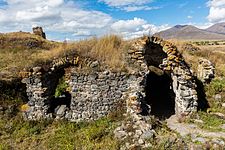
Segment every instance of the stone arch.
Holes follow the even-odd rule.
[[[169,108],[174,107],[175,114],[180,115],[187,115],[197,110],[197,96],[195,80],[193,76],[192,72],[175,46],[171,43],[156,37],[148,37],[146,36],[132,41],[132,46],[129,50],[126,58],[133,70],[131,73],[123,72],[111,72],[109,68],[104,67],[103,70],[95,68],[98,63],[98,61],[91,60],[83,63],[91,66],[88,67],[93,67],[89,73],[77,72],[76,67],[72,68],[69,74],[70,78],[68,80],[71,96],[71,100],[70,111],[66,114],[65,118],[72,121],[87,120],[93,120],[105,116],[114,110],[116,110],[117,104],[125,99],[129,99],[129,95],[133,95],[135,92],[140,102],[134,104],[141,104],[145,109],[145,115],[150,113],[150,109],[155,106],[150,102],[148,102],[148,97],[153,95],[148,93],[148,85],[151,89],[152,83],[148,82],[150,77],[154,82],[154,77],[158,80],[162,77],[162,83],[166,85],[164,90],[167,94],[171,93],[174,104],[174,106],[168,106]],[[70,56],[66,56],[62,58],[54,59],[48,66],[37,67],[33,68],[21,82],[26,83],[30,109],[25,113],[28,119],[35,120],[42,118],[51,118],[53,114],[49,113],[51,100],[56,86],[61,75],[64,74],[64,68],[77,64],[79,60],[77,56],[70,54]],[[152,105],[150,108],[147,104]]]
[[[65,101],[61,103],[60,101],[61,100],[54,97],[55,91],[57,86],[59,82],[59,79],[66,75],[65,69],[71,66],[77,65],[78,61],[76,56],[69,56],[71,57],[66,56],[64,57],[54,59],[52,62],[49,62],[41,67],[40,66],[32,68],[29,72],[20,72],[20,74],[24,74],[23,76],[22,83],[26,84],[26,90],[28,98],[28,106],[31,108],[25,113],[25,117],[31,120],[37,120],[43,118],[52,118],[55,114],[54,110],[57,106],[61,104],[66,105]],[[70,97],[70,95],[66,95],[66,96]]]
[[[187,115],[195,111],[197,111],[197,107],[198,103],[197,102],[198,98],[197,96],[195,80],[191,70],[184,60],[182,56],[177,49],[177,47],[171,43],[163,40],[157,37],[149,37],[145,36],[136,40],[133,45],[133,50],[128,52],[130,55],[132,60],[141,66],[145,72],[146,77],[145,78],[145,87],[151,87],[151,83],[148,82],[149,78],[148,79],[149,75],[153,74],[156,76],[161,76],[163,75],[171,79],[168,83],[171,88],[173,93],[172,93],[174,101],[174,110],[177,115],[183,115],[183,114]],[[149,93],[148,88],[145,88],[145,100],[149,105],[153,104],[148,102],[148,98],[151,97],[151,93]],[[164,94],[166,93],[161,93]]]
[[[137,82],[139,75],[135,74],[130,75],[124,72],[112,72],[107,68],[101,69],[99,62],[89,58],[83,58],[77,63],[80,65],[76,66],[77,58],[70,62],[70,59],[63,59],[57,60],[51,63],[47,68],[41,67],[35,67],[29,72],[27,77],[22,80],[27,86],[27,94],[29,99],[28,106],[30,106],[29,110],[25,112],[25,116],[30,120],[38,120],[42,118],[53,118],[66,119],[72,121],[90,120],[94,120],[107,115],[113,111],[119,109],[118,105],[120,105],[127,96],[129,92],[130,86]],[[50,110],[52,97],[59,78],[64,74],[64,68],[66,68],[69,67],[68,72],[65,73],[68,78],[67,82],[69,86],[68,88],[71,95],[71,101],[69,109],[64,114],[61,118],[59,115],[52,114]],[[58,111],[62,111],[66,108],[62,108]]]
[[[166,119],[175,114],[175,94],[172,88],[171,89],[172,81],[171,77],[169,74],[165,73],[161,74],[157,74],[156,72],[150,71],[147,75],[145,90],[146,94],[145,100],[147,104],[149,104],[151,107],[151,112],[150,114],[155,116],[160,119]]]

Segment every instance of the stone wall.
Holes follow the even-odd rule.
[[[192,112],[197,111],[197,105],[198,105],[197,101],[198,99],[196,89],[197,87],[195,83],[194,77],[192,72],[177,49],[176,46],[169,42],[156,37],[146,37],[148,36],[137,39],[134,43],[132,49],[128,52],[130,56],[134,63],[136,62],[143,66],[147,65],[151,72],[153,67],[159,68],[157,70],[161,69],[161,71],[169,73],[171,77],[173,82],[172,87],[175,94],[175,111],[177,115],[184,114],[189,114]]]
[[[139,72],[134,72],[130,74],[125,72],[113,72],[109,69],[101,70],[99,66],[100,62],[88,59],[83,62],[88,65],[82,68],[78,65],[72,66],[72,62],[79,63],[77,57],[71,57],[73,58],[66,57],[59,60],[57,59],[52,62],[48,68],[36,67],[32,69],[28,76],[21,81],[26,84],[27,88],[27,93],[29,101],[28,103],[29,109],[25,113],[25,118],[32,120],[37,120],[43,118],[48,118],[67,119],[71,121],[90,120],[94,120],[107,115],[107,114],[118,109],[118,105],[123,104],[125,107],[125,100],[130,93],[134,92],[139,92],[144,94],[144,82],[145,76]],[[58,106],[51,107],[57,103],[57,101],[54,97],[55,90],[59,80],[63,75],[66,76],[66,82],[69,86],[69,93],[71,97],[69,107],[65,104],[58,104]],[[88,67],[88,72],[85,72],[85,67]],[[66,71],[63,70],[67,67]]]
[[[138,99],[142,99],[142,110],[146,110],[148,112],[139,112],[143,114],[149,114],[151,107],[146,105],[147,104],[145,87],[147,86],[147,77],[150,72],[157,71],[159,74],[166,73],[171,77],[172,83],[171,87],[175,94],[175,109],[177,115],[184,114],[189,114],[197,110],[197,94],[195,81],[192,72],[177,49],[174,45],[161,39],[154,37],[144,37],[132,41],[132,46],[128,51],[128,55],[125,59],[129,62],[130,66],[133,70],[130,72],[112,72],[108,67],[101,68],[100,65],[105,65],[95,60],[85,59],[84,63],[88,69],[88,72],[85,72],[85,65],[78,65],[83,61],[76,56],[65,56],[65,57],[53,60],[48,68],[34,67],[27,77],[23,79],[23,83],[26,83],[27,87],[27,93],[29,100],[28,104],[30,109],[25,112],[27,119],[36,120],[42,118],[56,117],[57,118],[65,118],[72,121],[89,120],[94,120],[104,116],[117,109],[119,103],[123,103],[125,107],[125,101],[129,99],[129,95],[134,95],[138,96]],[[69,86],[70,101],[70,105],[60,104],[52,110],[50,109],[54,98],[54,93],[60,77],[65,74],[67,76],[67,82]],[[70,67],[66,73],[64,71],[64,69]]]
[[[45,39],[46,39],[46,36],[45,31],[44,33],[42,27],[34,27],[32,28],[33,30],[33,34],[40,36]]]
[[[55,89],[58,83],[59,78],[64,74],[62,70],[52,71],[47,72],[41,67],[36,67],[32,69],[32,74],[29,78],[25,78],[21,81],[26,84],[27,90],[26,90],[29,101],[28,100],[29,109],[26,113],[26,117],[29,119],[33,120],[37,120],[43,118],[50,118],[53,116],[52,115],[49,111],[50,107],[50,103],[54,95]]]
[[[70,111],[66,118],[73,121],[86,120],[93,120],[105,116],[114,110],[115,111],[120,104],[125,102],[124,101],[131,90],[131,85],[134,85],[134,82],[137,82],[138,75],[131,75],[124,72],[118,73],[114,73],[108,70],[102,71],[98,71],[86,74],[82,73],[78,73],[74,67],[71,71],[71,77],[69,83],[71,89],[71,93],[72,97],[71,100]]]
[[[74,54],[69,57],[67,56],[61,58],[57,58],[52,61],[51,63],[45,66],[38,66],[33,68],[28,71],[22,71],[18,74],[23,78],[21,82],[26,84],[26,90],[28,98],[28,103],[29,109],[24,113],[26,118],[32,120],[37,120],[43,118],[52,118],[53,116],[53,111],[50,110],[51,106],[51,103],[54,98],[54,93],[60,78],[65,74],[64,68],[71,66],[77,65],[78,61],[78,57]]]
[[[198,69],[198,73],[197,75],[200,80],[204,83],[209,83],[214,77],[215,72],[215,68],[213,64],[208,60],[204,58],[200,58],[199,61]]]

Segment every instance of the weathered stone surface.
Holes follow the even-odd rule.
[[[188,114],[197,110],[197,98],[196,85],[191,71],[180,54],[179,53],[174,45],[159,38],[153,37],[145,37],[136,40],[128,54],[129,55],[127,59],[131,59],[137,67],[130,74],[123,72],[112,73],[109,69],[97,71],[96,67],[100,66],[100,62],[87,59],[86,63],[93,69],[90,74],[86,73],[78,72],[75,67],[66,72],[67,82],[69,86],[69,92],[71,95],[71,100],[69,109],[66,113],[67,119],[74,121],[81,120],[94,120],[106,115],[113,111],[117,106],[118,103],[124,101],[129,96],[127,103],[127,109],[128,113],[143,114],[141,113],[149,114],[151,109],[149,105],[146,105],[145,98],[146,94],[145,91],[146,81],[148,73],[152,71],[159,75],[163,75],[165,72],[170,74],[172,81],[172,88],[175,94],[175,106],[176,114]],[[58,80],[60,75],[59,70],[68,66],[77,64],[78,57],[72,57],[67,56],[62,59],[54,59],[49,69],[43,69],[39,67],[32,68],[33,74],[21,81],[27,85],[27,93],[29,100],[28,104],[31,108],[29,112],[27,113],[30,119],[40,118],[41,115],[44,119],[52,114],[48,115],[52,97],[53,97]],[[134,115],[133,118],[138,120],[142,117],[139,115]],[[142,108],[143,103],[146,108]]]
[[[84,74],[75,74],[81,79],[86,79],[86,81],[83,80],[81,84],[79,83],[79,79],[78,81],[74,80],[69,81],[70,85],[72,88],[71,95],[75,95],[77,92],[76,96],[73,96],[71,100],[71,104],[70,108],[72,113],[71,120],[75,121],[79,118],[83,120],[91,120],[99,118],[108,114],[117,107],[117,103],[122,100],[125,94],[128,90],[126,87],[131,86],[125,81],[129,78],[127,76],[126,78],[123,74],[119,74],[113,73],[108,70],[101,72],[97,72],[93,74],[88,75]],[[74,79],[73,74],[71,74],[71,79]],[[75,89],[79,89],[80,90],[75,90]],[[121,84],[117,84],[120,83],[121,81]]]
[[[99,62],[97,61],[95,61],[91,63],[90,67],[93,68],[97,67],[99,64]]]
[[[141,136],[140,138],[146,140],[153,138],[153,137],[155,133],[151,130],[144,132]]]
[[[199,59],[199,62],[197,75],[200,80],[204,83],[208,83],[213,79],[215,75],[214,76],[215,72],[214,73],[215,69],[215,68],[213,64],[208,60],[204,58],[200,58],[202,59]]]
[[[34,73],[40,72],[39,71],[43,68],[40,67],[35,67],[32,69]]]
[[[197,142],[204,143],[206,142],[205,138],[199,137],[192,139],[193,142]]]
[[[40,36],[45,39],[46,39],[46,36],[44,32],[43,31],[42,27],[34,27],[33,29],[33,33],[36,35]]]
[[[121,132],[127,135],[119,138],[121,139],[119,140],[123,140],[127,141],[126,138],[130,139],[128,140],[130,141],[126,143],[126,146],[129,150],[129,148],[139,146],[137,147],[143,148],[147,148],[150,146],[147,141],[155,135],[154,131],[153,131],[151,126],[148,122],[150,119],[149,115],[145,117],[140,114],[144,112],[145,112],[146,106],[146,105],[143,99],[143,96],[141,92],[134,92],[134,93],[129,95],[126,102],[127,110],[127,120],[130,120],[128,121],[124,121],[121,126],[117,128],[114,132],[114,133],[117,138],[119,133],[119,136]],[[140,82],[136,82],[136,86],[140,86]],[[135,91],[135,87],[134,85],[133,90]],[[149,109],[150,107],[147,106]]]
[[[127,134],[125,131],[121,131],[121,130],[119,130],[118,129],[114,131],[115,137],[119,139],[123,139],[123,138],[126,138]],[[118,130],[118,131],[117,131]]]
[[[61,105],[61,107],[60,105],[58,109],[56,109],[56,115],[63,116],[65,113],[67,106],[65,105]]]
[[[153,72],[160,76],[165,72],[169,72],[173,81],[173,90],[175,94],[175,106],[176,114],[188,114],[192,112],[197,111],[197,96],[195,80],[193,79],[193,75],[191,71],[181,55],[173,44],[156,37],[144,37],[136,40],[131,49],[136,49],[136,52],[129,51],[129,55],[131,55],[134,63],[138,62],[142,67],[145,63],[150,72]],[[139,55],[141,52],[144,58]],[[139,63],[139,59],[141,62]],[[147,67],[143,67],[141,68],[145,68]]]

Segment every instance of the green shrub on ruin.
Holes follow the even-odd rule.
[[[65,93],[68,87],[68,85],[65,81],[64,77],[63,77],[59,79],[59,83],[56,88],[54,96],[57,97],[61,97],[59,96],[63,95],[63,93]]]

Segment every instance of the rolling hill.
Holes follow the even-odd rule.
[[[225,34],[225,22],[223,23],[219,23],[215,24],[210,27],[204,30],[211,32],[222,34]]]
[[[210,27],[207,29],[203,30],[191,25],[177,25],[171,28],[164,31],[159,32],[154,35],[156,35],[161,37],[165,39],[172,39],[189,40],[225,40],[225,28],[224,29],[223,25],[215,24],[215,25]],[[224,34],[218,32],[218,31],[223,32],[224,32]],[[223,27],[223,30],[220,29]]]

